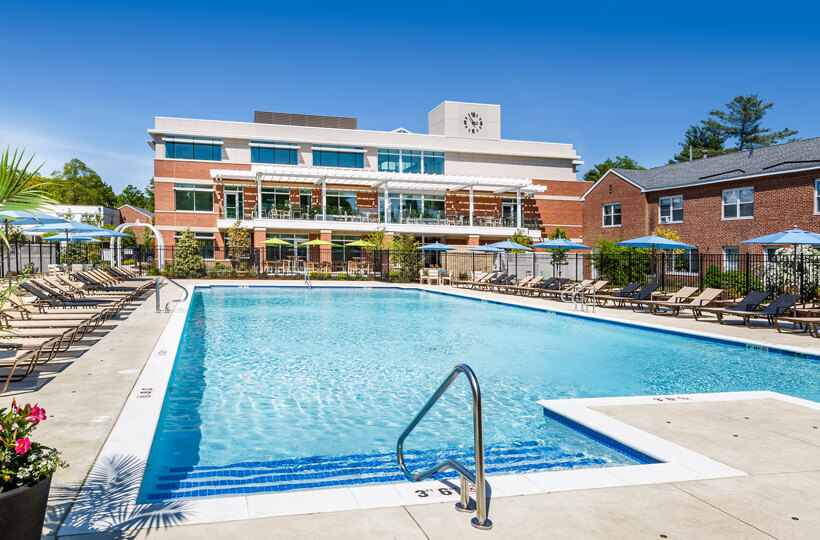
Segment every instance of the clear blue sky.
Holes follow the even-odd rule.
[[[155,115],[250,121],[254,109],[358,117],[360,129],[388,130],[399,126],[425,133],[428,111],[444,99],[496,103],[502,105],[502,137],[573,143],[586,163],[581,172],[607,157],[628,153],[646,167],[664,164],[676,151],[686,128],[739,94],[755,93],[776,104],[766,120],[771,127],[797,129],[801,137],[820,136],[820,37],[816,24],[820,8],[786,2],[714,4],[674,2],[542,2],[529,6],[510,1],[490,4],[430,2],[397,3],[319,2],[200,2],[149,3],[8,3],[3,8],[3,29],[0,36],[4,73],[0,87],[0,145],[23,146],[36,153],[48,173],[72,157],[83,159],[118,190],[130,182],[142,188],[153,174],[150,149],[145,142]]]

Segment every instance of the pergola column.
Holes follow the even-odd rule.
[[[516,192],[516,227],[521,230],[522,227],[522,206],[521,191],[519,188]]]
[[[322,220],[325,221],[327,220],[326,209],[326,205],[327,193],[326,186],[327,184],[326,179],[322,179]]]
[[[257,190],[257,204],[256,202],[257,213],[256,218],[261,220],[262,216],[262,194],[261,177],[261,173],[257,172],[256,176]],[[243,211],[244,214],[244,208]]]
[[[474,220],[474,187],[470,185],[469,190],[469,226],[472,227]]]
[[[390,223],[389,193],[388,184],[386,181],[384,184],[384,223]]]

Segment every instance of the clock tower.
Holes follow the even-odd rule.
[[[500,139],[500,105],[445,101],[428,113],[428,132],[432,134],[461,137]]]

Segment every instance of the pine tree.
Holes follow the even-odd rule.
[[[197,241],[194,234],[191,230],[186,228],[182,231],[174,249],[174,253],[173,270],[175,277],[188,278],[196,278],[204,275],[206,268],[205,264],[202,259]]]
[[[614,160],[610,158],[606,159],[604,162],[594,165],[593,168],[586,172],[583,177],[585,181],[595,182],[611,168],[615,168],[639,170],[645,170],[645,168],[639,165],[637,161],[626,155],[624,156],[617,156]]]
[[[738,151],[760,147],[770,146],[797,134],[797,131],[787,128],[777,131],[762,127],[761,123],[768,110],[772,107],[773,103],[766,103],[755,94],[748,96],[737,96],[730,102],[726,104],[726,111],[714,110],[709,113],[709,118],[702,122],[705,126],[718,131],[726,138],[736,139]]]
[[[732,149],[723,148],[727,137],[720,130],[701,122],[701,125],[691,125],[685,134],[684,142],[680,143],[682,148],[681,152],[672,159],[670,163],[690,161],[690,154],[694,160],[702,158],[705,152],[708,158],[735,151]]]

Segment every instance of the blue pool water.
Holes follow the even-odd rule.
[[[489,475],[523,471],[626,465],[640,462],[641,457],[619,451],[545,417],[537,399],[750,390],[771,390],[820,401],[820,365],[816,360],[753,350],[727,344],[413,290],[386,289],[214,288],[196,290],[150,454],[140,496],[143,501],[397,481],[401,480],[394,456],[396,438],[456,363],[468,363],[478,375],[484,398],[485,434]],[[470,464],[472,447],[469,389],[464,380],[458,381],[406,441],[409,465],[416,469],[433,464],[439,457],[457,457]]]

